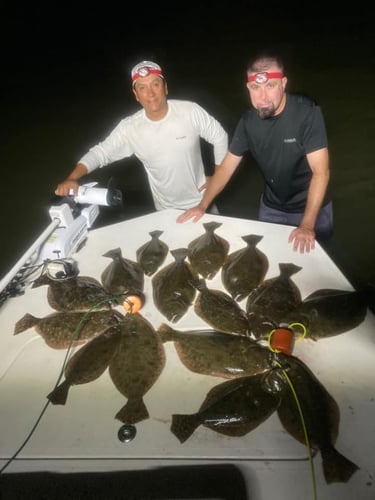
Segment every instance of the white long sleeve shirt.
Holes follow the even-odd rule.
[[[130,156],[135,155],[145,167],[155,205],[157,210],[168,208],[187,209],[199,204],[203,194],[198,190],[206,181],[200,146],[200,137],[213,145],[213,152],[216,165],[221,163],[228,149],[228,135],[219,122],[214,118],[198,104],[190,101],[174,100],[170,99],[168,103],[168,113],[161,121],[153,121],[148,119],[143,109],[123,119],[119,123],[106,139],[90,149],[78,162],[86,166],[89,172]]]

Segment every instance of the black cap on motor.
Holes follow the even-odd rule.
[[[107,205],[110,206],[119,206],[123,204],[122,192],[120,190],[116,189],[108,189],[107,196]]]

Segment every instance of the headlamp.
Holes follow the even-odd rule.
[[[259,73],[248,75],[248,79],[247,77],[248,82],[254,82],[258,84],[266,83],[269,79],[282,78],[285,76],[282,72],[259,72]]]
[[[136,72],[134,72],[132,76],[132,80],[133,86],[138,78],[141,77],[146,77],[153,74],[160,76],[162,78],[164,78],[163,74],[161,69],[148,67],[149,66],[144,66],[139,68]]]

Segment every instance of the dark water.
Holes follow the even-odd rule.
[[[140,59],[154,57],[162,63],[168,78],[170,96],[196,100],[219,118],[230,134],[248,102],[243,75],[247,59],[255,47],[271,41],[286,53],[289,90],[310,95],[321,104],[326,120],[330,145],[335,224],[335,235],[325,249],[355,287],[375,282],[374,244],[375,180],[373,150],[373,138],[375,134],[375,101],[373,87],[375,72],[375,40],[370,19],[350,15],[338,17],[304,17],[295,13],[249,9],[249,2],[239,2],[234,12],[226,1],[221,7],[201,6],[194,8],[194,1],[184,13],[166,12],[128,20],[114,13],[58,11],[45,23],[32,8],[18,7],[6,17],[3,70],[2,121],[3,126],[1,151],[2,169],[0,275],[5,275],[50,222],[48,211],[56,184],[70,172],[78,158],[92,145],[104,137],[123,116],[137,108],[130,89],[129,68]],[[124,207],[116,210],[104,209],[98,223],[107,223],[111,216],[118,220],[143,214],[153,210],[144,173],[135,159],[120,162],[90,176],[104,186],[113,175],[124,196]],[[262,183],[251,159],[247,157],[217,202],[223,215],[255,219]]]

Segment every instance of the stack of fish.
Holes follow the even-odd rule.
[[[89,277],[75,276],[69,279],[59,280],[42,275],[33,286],[48,285],[47,300],[56,311],[42,319],[27,313],[15,324],[14,335],[33,327],[50,347],[57,349],[84,344],[67,362],[64,372],[65,380],[58,384],[47,397],[52,404],[65,404],[71,386],[88,383],[100,377],[107,369],[114,385],[127,401],[114,417],[126,424],[134,424],[150,417],[143,398],[159,378],[167,361],[164,343],[173,342],[179,360],[190,371],[229,380],[221,382],[209,391],[197,412],[191,415],[171,414],[171,431],[181,443],[185,442],[199,426],[233,437],[245,436],[276,412],[286,430],[297,440],[321,453],[326,482],[347,481],[358,467],[335,449],[339,423],[339,409],[334,399],[304,363],[292,355],[275,352],[262,342],[273,328],[285,323],[302,322],[307,328],[306,337],[315,339],[340,334],[360,324],[365,318],[367,306],[361,293],[338,290],[318,290],[303,300],[292,276],[303,269],[293,263],[279,263],[280,275],[266,279],[269,266],[268,257],[256,247],[264,236],[252,234],[241,236],[246,246],[230,254],[228,241],[214,232],[223,224],[213,222],[203,224],[204,232],[186,247],[171,250],[160,238],[162,231],[156,230],[149,233],[151,239],[136,250],[137,261],[124,258],[120,247],[104,253],[113,260],[101,274],[101,283]],[[207,324],[207,329],[181,331],[163,322],[158,328],[139,313],[123,314],[116,310],[124,295],[132,291],[143,291],[146,275],[152,284],[153,304],[170,323],[177,323],[190,308]],[[209,288],[206,283],[220,273],[224,290]],[[174,261],[162,267],[169,251]],[[238,303],[246,299],[246,308],[242,309]],[[302,419],[307,433],[303,432]]]

